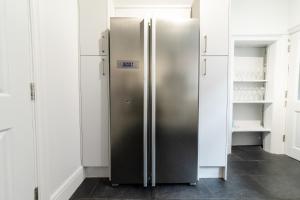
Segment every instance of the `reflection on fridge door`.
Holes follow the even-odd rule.
[[[111,149],[111,184],[124,184],[137,183],[147,186],[150,179],[152,187],[159,183],[188,183],[193,184],[197,182],[198,150],[198,85],[199,79],[198,75],[199,65],[199,21],[192,19],[178,21],[157,19],[150,22],[143,19],[135,18],[112,18],[110,36],[110,71]]]

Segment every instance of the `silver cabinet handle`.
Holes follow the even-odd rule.
[[[104,76],[105,76],[105,60],[106,59],[102,58],[100,63],[99,66],[99,79],[103,78],[101,77]]]
[[[104,55],[105,52],[105,41],[106,43],[105,39],[105,35],[103,33],[101,36],[101,42],[102,50],[101,50]]]
[[[204,58],[204,65],[203,76],[206,76],[207,74],[207,60],[208,59]]]
[[[204,53],[207,53],[207,35],[204,35]]]
[[[105,59],[103,57],[102,62],[102,75],[105,76]]]

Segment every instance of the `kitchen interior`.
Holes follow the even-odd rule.
[[[245,150],[253,149],[272,154],[286,154],[286,127],[288,92],[290,41],[289,34],[288,20],[281,15],[289,13],[289,4],[279,1],[274,5],[269,2],[225,0],[208,1],[204,0],[186,1],[181,5],[177,2],[158,2],[114,1],[80,0],[79,5],[80,17],[81,76],[81,110],[83,114],[82,121],[82,153],[83,163],[88,177],[108,176],[113,186],[121,184],[136,183],[153,186],[166,183],[185,183],[196,185],[197,180],[204,178],[220,178],[226,181],[231,174],[229,167],[228,160],[236,157]],[[127,94],[134,89],[139,92],[141,102],[136,102],[134,111],[139,120],[140,127],[132,130],[141,134],[125,142],[140,142],[140,146],[127,149],[120,140],[121,135],[129,128],[122,113],[131,119],[125,106],[117,106],[122,100],[125,105],[134,104],[134,97]],[[177,33],[184,30],[170,24],[188,23],[197,20],[199,39],[195,38],[187,49],[183,42],[179,44],[183,47],[176,46],[178,40],[186,41],[186,45],[193,39],[192,35],[180,38]],[[193,142],[188,143],[181,149],[180,145],[184,144],[184,135],[179,140],[173,139],[182,134],[197,132],[193,141],[198,140],[196,149]],[[199,106],[195,106],[184,97],[192,95],[190,89],[196,87],[199,98],[194,97],[194,102],[199,102]],[[280,11],[280,20],[287,20],[279,28],[274,20],[276,11]],[[135,77],[126,70],[139,68],[139,64],[144,69]],[[199,62],[194,61],[194,72],[189,67],[193,58],[197,58]],[[190,79],[189,88],[184,88],[184,79]],[[132,169],[141,176],[134,181]],[[263,20],[263,9],[267,9],[268,18]],[[96,74],[100,63],[103,76]],[[186,146],[191,146],[197,151],[186,151]],[[141,27],[134,27],[132,21],[138,21]],[[136,42],[134,38],[140,38],[140,44],[135,48]],[[136,148],[138,154],[134,155],[131,149]],[[193,47],[192,43],[198,43],[199,49]],[[122,152],[115,145],[123,145]],[[196,126],[192,125],[193,120],[199,121]],[[138,169],[137,158],[142,160]],[[188,179],[189,174],[193,171],[193,178]],[[196,172],[193,162],[198,162]],[[263,27],[264,23],[274,23],[268,26]],[[253,16],[251,12],[257,11],[257,15]],[[97,117],[98,121],[92,121],[93,117]],[[184,31],[193,30],[190,26]],[[99,41],[99,32],[103,35]],[[121,95],[125,99],[117,100]],[[187,155],[191,160],[183,159]],[[187,175],[183,170],[188,168]],[[95,115],[95,107],[99,111]],[[141,29],[134,33],[135,28]],[[162,38],[165,34],[169,38]],[[136,55],[129,55],[132,51]],[[186,131],[179,131],[182,127]],[[118,38],[117,31],[121,34]],[[90,68],[95,69],[89,72]]]
[[[34,199],[51,200],[145,199],[168,200],[198,199],[231,200],[241,199],[276,200],[300,199],[300,29],[300,0],[73,0],[0,0],[0,128],[0,178],[0,200]]]

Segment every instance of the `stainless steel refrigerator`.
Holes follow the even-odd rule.
[[[137,18],[111,18],[110,35],[110,106],[111,112],[110,116],[111,150],[111,181],[113,185],[124,184],[142,184],[146,186],[150,183],[153,187],[158,183],[196,183],[198,166],[198,112],[199,80],[199,20],[191,19],[170,20],[164,19],[156,19],[148,20]]]

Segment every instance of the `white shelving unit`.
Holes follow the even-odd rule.
[[[235,44],[233,64],[233,101],[232,140],[232,145],[262,144],[262,134],[271,134],[271,129],[268,123],[270,120],[270,115],[268,114],[272,108],[272,99],[269,84],[270,83],[269,76],[270,71],[268,68],[268,55],[267,46],[262,46],[248,45],[241,45],[242,42]],[[245,140],[249,140],[252,136],[251,142]],[[244,137],[244,141],[240,139]]]
[[[241,128],[234,128],[233,127],[232,132],[271,132],[271,129],[266,128],[262,127],[245,127]]]
[[[262,100],[247,100],[245,101],[235,101],[232,103],[237,104],[272,104],[272,101]]]
[[[234,80],[235,83],[262,83],[269,82],[267,80]]]
[[[286,131],[285,118],[287,97],[286,97],[288,70],[288,61],[289,59],[287,50],[288,40],[288,36],[262,36],[234,35],[231,41],[230,70],[230,83],[229,87],[230,91],[230,99],[228,118],[229,125],[228,152],[231,152],[232,146],[241,145],[262,145],[264,150],[271,153],[284,153],[284,148],[285,144],[282,139]]]

